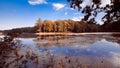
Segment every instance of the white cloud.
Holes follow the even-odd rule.
[[[77,21],[79,21],[84,17],[80,16],[75,16],[77,17],[73,17],[72,20]]]
[[[74,8],[70,8],[70,10],[74,10]]]
[[[111,3],[111,1],[109,0],[102,0],[101,3],[101,7],[105,7],[106,5]]]
[[[44,4],[48,3],[45,1],[47,0],[28,0],[28,3],[32,5]]]
[[[63,9],[64,8],[66,4],[57,3],[53,3],[52,6],[57,10]]]
[[[83,7],[85,7],[87,5],[91,5],[92,4],[92,0],[84,0],[82,4],[80,5]],[[110,4],[111,1],[109,0],[101,0],[101,7],[105,7],[106,4]]]
[[[88,6],[86,5],[91,5],[92,4],[91,0],[84,0],[82,4],[80,5],[83,7]]]

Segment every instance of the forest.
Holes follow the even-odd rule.
[[[119,9],[120,5],[120,1],[118,0],[111,0],[111,3],[106,5],[107,6],[102,7],[101,4],[101,0],[91,0],[92,4],[91,5],[87,5],[84,7],[81,6],[84,0],[67,0],[70,5],[70,8],[76,9],[77,8],[79,13],[79,11],[81,11],[83,15],[84,13],[84,18],[79,21],[74,21],[69,19],[67,20],[58,20],[54,21],[50,20],[45,20],[43,21],[39,18],[36,22],[36,24],[32,27],[16,28],[9,30],[5,30],[0,32],[7,33],[13,33],[11,32],[20,33],[32,33],[49,32],[71,32],[75,33],[88,32],[120,32],[120,7]],[[99,12],[104,12],[105,14],[103,18],[101,20],[105,23],[101,25],[97,24],[100,22],[96,22],[95,18],[97,17],[98,13],[101,13]]]
[[[7,33],[12,33],[10,32],[15,33],[32,33],[47,32],[70,32],[74,33],[89,32],[120,32],[120,26],[119,28],[120,24],[120,20],[116,22],[110,23],[105,23],[102,25],[97,24],[97,23],[92,21],[92,20],[88,22],[79,21],[67,20],[56,20],[58,21],[45,20],[43,21],[39,18],[36,22],[34,26],[32,27],[15,28],[14,29],[1,31],[2,32],[6,34]]]

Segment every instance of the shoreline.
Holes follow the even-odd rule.
[[[47,32],[43,33],[44,32],[40,33],[23,33],[18,36],[18,38],[28,38],[42,36],[74,36],[87,35],[113,35],[111,34],[115,35],[119,35],[120,37],[120,32],[91,32],[77,33],[69,33],[71,32],[67,33],[63,33],[62,32],[60,33],[59,33],[55,32],[57,33],[52,32],[46,33]],[[5,34],[0,34],[0,36],[4,35]]]
[[[89,32],[77,33],[73,33],[67,32],[69,33],[65,32],[67,33],[63,32],[55,32],[57,33],[53,32],[42,32],[40,33],[23,33],[19,36],[25,36],[29,35],[34,36],[39,36],[44,35],[42,36],[48,35],[52,35],[50,36],[54,35],[52,36],[57,35],[66,35],[70,36],[74,35],[72,36],[85,35],[92,35],[96,34],[94,35],[106,34],[104,35],[111,34],[120,34],[120,32]],[[5,35],[2,33],[0,33],[0,35]]]
[[[75,35],[88,34],[120,34],[120,32],[89,32],[77,33],[54,33],[50,32],[52,33],[34,33],[32,34],[41,35]]]
[[[48,33],[44,32],[46,33],[41,32],[43,33],[24,33],[21,35],[29,35],[27,34],[34,35],[38,35],[36,36],[45,35],[87,35],[98,34],[96,35],[101,34],[120,34],[120,32],[90,32],[78,33],[61,33],[63,32],[59,33],[56,33],[52,32]]]

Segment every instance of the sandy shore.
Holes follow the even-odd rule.
[[[44,32],[40,33],[23,33],[18,37],[30,37],[43,36],[41,35],[45,36],[49,35],[50,36],[60,35],[65,36],[63,35],[72,36],[87,35],[95,35],[106,34],[104,35],[111,34],[120,34],[120,32],[90,32],[86,33],[88,32],[84,33],[56,33],[52,32],[46,33],[47,32],[43,33]],[[3,34],[1,33],[0,33],[1,36]]]
[[[85,35],[90,34],[88,35],[93,34],[120,34],[120,32],[90,32],[88,33],[35,33],[35,35]]]

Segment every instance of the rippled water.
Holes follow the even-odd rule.
[[[11,56],[8,58],[7,59],[7,63],[5,64],[9,64],[8,67],[20,67],[25,68],[23,67],[32,68],[50,68],[48,67],[55,68],[119,68],[120,66],[120,35],[112,35],[108,34],[106,35],[102,34],[98,35],[92,34],[93,35],[88,35],[70,36],[39,36],[31,38],[16,38],[16,39],[21,41],[22,46],[18,48],[17,47],[17,52],[19,55],[18,57],[22,55],[23,57],[18,61],[14,61],[13,63],[12,59],[13,61],[16,57],[14,56],[14,52],[9,53],[8,56]],[[26,62],[22,62],[26,60]],[[14,57],[11,57],[12,55]]]

